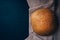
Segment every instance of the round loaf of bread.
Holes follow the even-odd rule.
[[[34,32],[42,36],[46,36],[52,34],[54,32],[56,24],[55,21],[55,16],[53,12],[49,9],[48,8],[44,8],[42,9],[38,9],[33,12],[32,13],[30,17],[31,21],[32,28]]]

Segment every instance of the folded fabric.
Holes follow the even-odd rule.
[[[29,7],[29,36],[24,40],[59,40],[60,38],[59,39],[59,34],[60,32],[55,33],[54,35],[46,36],[41,36],[33,32],[33,30],[31,26],[30,20],[30,16],[33,11],[40,8],[45,8],[50,7],[50,9],[54,11],[54,3],[53,5],[54,0],[27,0]],[[59,10],[60,6],[57,11],[58,17],[60,15],[58,13],[60,13],[59,11],[60,9]],[[51,5],[52,5],[52,6],[51,7]],[[57,36],[57,34],[58,34],[58,35]]]

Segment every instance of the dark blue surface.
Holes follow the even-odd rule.
[[[26,0],[0,0],[0,40],[24,40],[24,38],[28,36],[28,6]]]

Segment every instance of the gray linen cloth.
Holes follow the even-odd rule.
[[[31,23],[30,23],[30,16],[33,11],[40,8],[47,8],[47,7],[50,7],[51,10],[54,11],[54,4],[53,3],[54,3],[54,0],[27,0],[28,4],[30,8],[29,8],[29,36],[25,40],[60,40],[60,27],[59,28],[58,32],[55,33],[54,35],[50,35],[50,36],[41,36],[33,32],[33,29],[32,29]],[[60,20],[60,14],[59,13],[60,13],[60,5],[59,4],[60,4],[60,1],[58,3],[59,3],[58,5],[57,14],[59,20]],[[51,6],[51,5],[53,5]],[[60,23],[60,21],[59,22]],[[60,25],[59,25],[60,26]]]

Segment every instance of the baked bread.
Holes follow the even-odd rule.
[[[32,13],[30,19],[31,17],[31,23],[33,31],[38,34],[42,36],[46,36],[52,34],[54,32],[56,24],[55,21],[55,15],[54,14],[50,9],[46,8],[41,8],[43,9],[38,9],[33,12]]]

